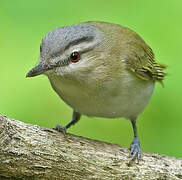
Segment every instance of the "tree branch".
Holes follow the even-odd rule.
[[[139,163],[129,163],[129,150],[118,145],[103,142],[89,139],[69,134],[64,135],[52,129],[44,128],[34,125],[26,124],[22,122],[8,118],[4,116],[0,115],[0,179],[14,179],[12,180],[21,179],[49,180],[60,179],[68,180],[87,179],[102,179],[106,180],[115,179],[129,180],[136,179],[148,180],[153,179],[164,180],[173,180],[182,179],[182,159],[164,156],[156,154],[150,154],[144,153]]]

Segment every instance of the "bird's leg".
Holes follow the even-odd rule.
[[[138,161],[139,160],[141,155],[140,143],[138,138],[137,131],[136,122],[136,118],[132,120],[131,121],[132,125],[134,134],[134,138],[130,146],[131,155],[131,157],[132,155],[131,160],[134,160],[136,157]]]
[[[81,114],[73,110],[72,119],[69,123],[64,126],[56,125],[56,130],[60,132],[63,132],[65,134],[67,129],[71,126],[75,124],[80,120]]]

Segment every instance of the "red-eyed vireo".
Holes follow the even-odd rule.
[[[72,120],[64,127],[57,125],[56,128],[59,131],[64,131],[72,125],[79,121],[81,115],[96,117],[116,118],[121,117],[131,120],[134,132],[134,139],[131,144],[131,149],[132,159],[137,158],[139,159],[141,154],[140,145],[137,134],[136,124],[136,120],[139,115],[144,109],[149,102],[153,92],[154,86],[156,81],[162,82],[164,78],[165,74],[162,70],[166,67],[155,62],[153,51],[142,39],[142,38],[133,31],[125,27],[111,23],[99,22],[87,22],[76,25],[56,28],[49,32],[44,38],[40,47],[40,59],[38,65],[27,73],[27,77],[31,77],[44,74],[48,77],[53,88],[63,101],[64,100],[73,110]]]

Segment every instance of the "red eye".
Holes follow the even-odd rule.
[[[80,60],[80,56],[79,52],[73,52],[70,56],[70,58],[71,62],[75,63],[79,61]]]

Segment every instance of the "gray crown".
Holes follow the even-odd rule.
[[[100,38],[101,38],[100,33],[100,31],[93,26],[88,24],[78,24],[80,25],[67,26],[63,27],[59,27],[54,29],[47,34],[42,41],[42,43],[40,49],[41,53],[41,57],[45,57],[48,58],[52,56],[56,56],[58,52],[59,53],[64,52],[67,47],[68,49],[70,45],[76,44],[80,42],[81,41],[89,41],[96,40],[97,43]]]

